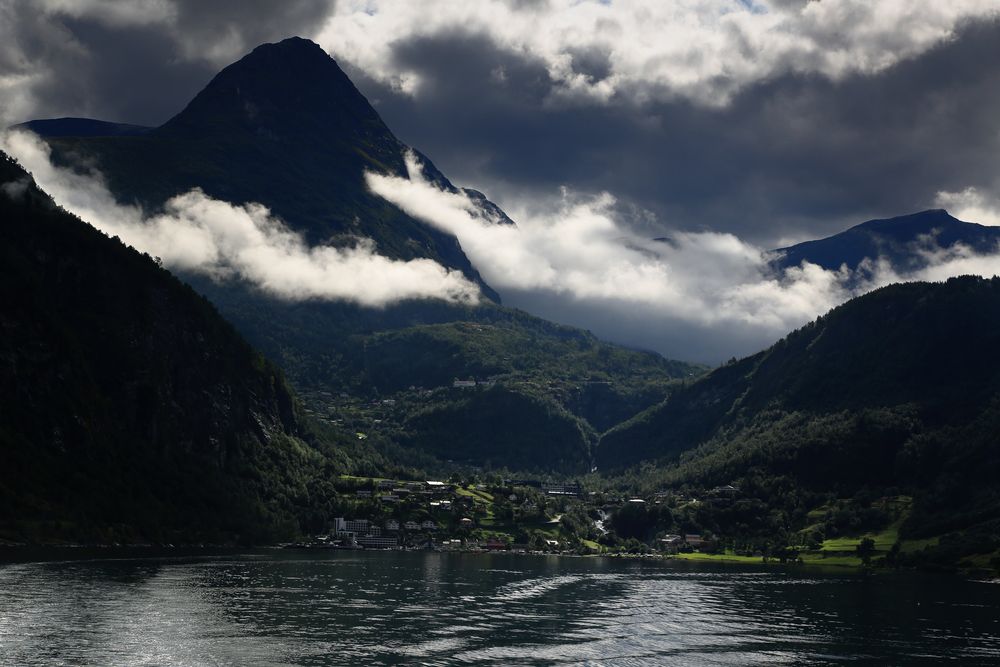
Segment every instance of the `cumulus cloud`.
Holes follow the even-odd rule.
[[[496,0],[460,3],[438,0],[416,3],[405,0],[346,0],[339,3],[317,38],[328,50],[406,93],[419,93],[421,77],[393,55],[399,42],[451,33],[480,34],[508,51],[524,54],[544,64],[550,78],[557,84],[551,101],[579,100],[606,101],[622,93],[639,102],[650,99],[679,97],[710,106],[725,104],[742,88],[789,72],[814,73],[835,79],[854,73],[876,73],[952,37],[962,20],[998,14],[994,0],[955,0],[943,3],[932,0],[829,0],[801,3],[725,0],[705,0],[604,2],[571,0],[524,3]]]
[[[160,213],[147,214],[137,207],[118,205],[97,174],[73,172],[52,166],[47,145],[27,132],[7,132],[0,141],[0,146],[30,171],[41,188],[47,191],[59,204],[102,231],[142,251],[160,257],[166,265],[182,270],[206,274],[218,280],[237,278],[248,281],[269,294],[292,300],[313,299],[347,300],[367,306],[379,307],[406,299],[433,298],[462,303],[477,303],[480,289],[459,272],[447,269],[429,259],[398,261],[378,255],[372,241],[360,238],[350,247],[308,246],[300,235],[289,229],[260,204],[236,206],[210,197],[196,189],[169,199]]]
[[[676,232],[658,241],[639,236],[616,222],[613,197],[607,194],[582,198],[564,190],[557,205],[542,213],[517,212],[518,227],[484,219],[475,203],[461,193],[447,193],[425,179],[418,158],[412,153],[405,156],[409,178],[370,173],[365,176],[369,188],[408,213],[457,236],[467,254],[489,283],[502,292],[507,302],[591,329],[604,337],[652,348],[670,356],[716,361],[731,355],[753,352],[852,297],[876,287],[901,280],[935,280],[966,273],[992,275],[1000,270],[1000,255],[978,255],[960,245],[945,250],[924,239],[914,251],[924,253],[928,267],[906,276],[895,273],[887,262],[873,257],[856,270],[830,271],[809,263],[775,272],[771,253],[729,234],[706,232]]]
[[[975,187],[968,187],[962,190],[953,192],[945,191],[938,191],[934,202],[939,206],[950,210],[959,219],[990,226],[1000,226],[1000,202],[993,201]]]

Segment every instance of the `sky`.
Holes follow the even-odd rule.
[[[864,220],[943,206],[962,219],[1000,225],[1000,3],[995,0],[896,0],[601,2],[506,0],[471,2],[346,1],[44,0],[0,0],[0,122],[72,115],[156,126],[175,114],[221,68],[262,42],[300,35],[314,40],[335,57],[401,140],[428,155],[453,182],[485,192],[518,222],[519,230],[502,237],[465,224],[460,213],[466,203],[439,198],[413,167],[411,184],[372,180],[372,189],[416,215],[455,233],[478,268],[507,301],[541,315],[591,328],[600,336],[704,362],[751,352],[852,295],[842,277],[824,274],[769,277],[762,272],[766,249],[828,235]],[[474,298],[453,276],[423,268],[423,275],[449,298]],[[983,258],[946,257],[935,275],[975,264]],[[662,235],[676,240],[669,249],[650,241]],[[882,271],[877,284],[898,277]]]

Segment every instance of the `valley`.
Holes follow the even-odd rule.
[[[0,536],[6,543],[269,543],[337,536],[336,520],[435,526],[398,532],[396,545],[617,554],[667,553],[681,559],[988,570],[1000,567],[1000,494],[996,493],[1000,328],[997,280],[969,277],[891,285],[852,299],[758,353],[713,369],[600,340],[589,332],[504,306],[452,236],[409,215],[364,186],[365,172],[404,176],[407,150],[337,64],[312,42],[296,38],[259,47],[219,73],[178,115],[154,129],[74,118],[25,124],[47,142],[56,168],[100,175],[114,199],[156,213],[188,189],[277,217],[287,238],[337,251],[369,243],[385,260],[434,262],[473,284],[482,298],[464,303],[434,298],[393,300],[376,306],[346,300],[277,296],[249,278],[176,267],[171,270],[62,211],[12,159],[4,162],[6,256],[5,329],[8,333],[2,496],[8,500]],[[775,272],[805,263],[860,271],[875,252],[901,270],[920,268],[926,242],[985,251],[997,242],[992,230],[934,211],[859,224],[840,235],[775,251]],[[443,193],[462,193],[474,215],[496,226],[517,224],[483,194],[455,186],[424,157],[427,176]],[[448,479],[446,497],[426,497],[420,480]],[[290,68],[303,74],[298,83],[283,76]]]

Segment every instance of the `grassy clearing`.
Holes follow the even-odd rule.
[[[840,555],[828,555],[823,553],[809,552],[804,552],[799,555],[804,564],[814,565],[844,567],[861,567],[863,564],[862,559],[856,556]]]
[[[978,554],[965,557],[960,561],[959,565],[966,568],[983,569],[992,570],[996,568],[992,565],[992,561],[1000,556],[1000,551],[983,554]]]
[[[347,480],[359,482],[364,483],[373,482],[377,483],[381,481],[387,480],[388,478],[375,477],[357,476],[342,474],[338,477],[343,480]]]
[[[884,530],[876,533],[871,532],[858,536],[828,539],[823,542],[820,551],[825,552],[855,552],[862,539],[871,538],[874,542],[876,552],[889,552],[899,539],[899,529],[905,519],[905,515],[903,515]]]
[[[473,501],[480,504],[492,505],[492,496],[483,492],[464,488],[458,487],[455,492],[459,495],[472,498]]]
[[[494,499],[493,495],[483,490],[471,486],[468,490],[472,495],[479,498],[488,503],[493,503]]]
[[[699,562],[739,563],[746,564],[780,563],[777,559],[764,560],[762,556],[751,556],[739,555],[731,553],[715,554],[693,552],[691,553],[678,553],[673,557],[681,560]],[[855,556],[839,555],[827,555],[820,552],[802,552],[799,557],[804,565],[815,566],[846,567],[860,568],[863,564],[861,559]]]
[[[905,540],[901,542],[900,551],[903,553],[911,553],[920,551],[928,547],[935,547],[939,545],[940,541],[940,537],[929,538],[914,540]]]
[[[714,562],[723,562],[746,563],[759,564],[763,562],[762,556],[746,556],[730,553],[716,554],[712,554],[697,552],[690,553],[678,553],[674,557],[680,560],[691,561]]]

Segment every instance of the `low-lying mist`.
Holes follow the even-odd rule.
[[[852,297],[894,281],[942,280],[958,274],[992,275],[1000,271],[1000,254],[977,254],[963,245],[940,248],[931,237],[914,240],[913,252],[924,256],[926,269],[898,274],[884,258],[872,258],[853,270],[843,267],[835,272],[810,263],[777,271],[772,267],[773,253],[728,234],[708,232],[677,232],[660,241],[641,237],[615,220],[613,195],[580,196],[563,189],[556,204],[540,211],[511,211],[518,227],[485,222],[475,203],[463,194],[443,191],[425,178],[417,156],[407,154],[408,178],[369,173],[365,176],[370,189],[410,214],[458,237],[463,248],[485,279],[504,296],[506,303],[563,322],[589,328],[599,336],[634,346],[654,349],[670,357],[715,363],[731,356],[752,353]]]
[[[255,203],[237,205],[211,198],[198,189],[174,196],[155,214],[117,202],[97,172],[82,173],[53,166],[48,146],[32,133],[13,131],[0,137],[0,146],[31,172],[39,186],[53,197],[57,203],[106,234],[117,237],[137,249],[160,258],[167,267],[209,275],[216,280],[241,279],[274,296],[291,300],[322,299],[351,301],[366,306],[381,307],[407,299],[432,298],[465,303],[477,303],[479,287],[457,271],[450,270],[429,259],[402,261],[379,255],[372,240],[359,237],[350,247],[308,246],[301,235],[288,228],[265,207]]]

